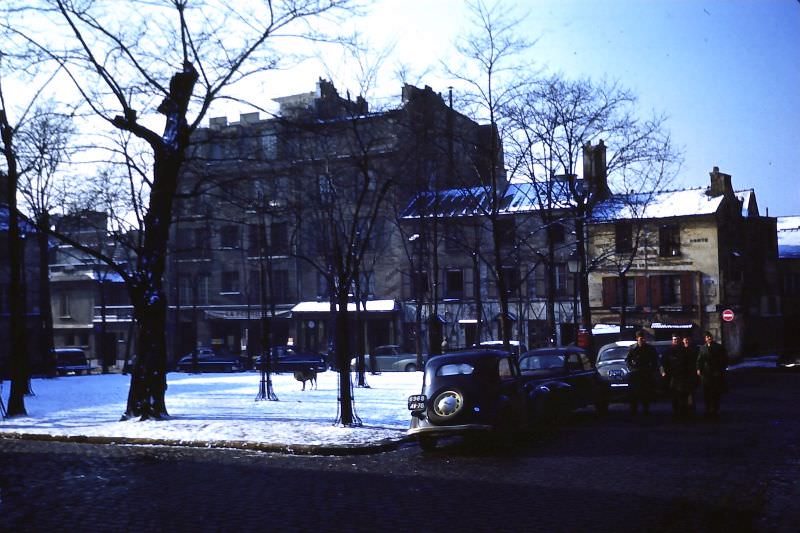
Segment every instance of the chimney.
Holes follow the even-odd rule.
[[[260,120],[260,112],[251,112],[249,113],[240,113],[240,125],[252,124]]]
[[[216,129],[224,127],[227,125],[227,117],[212,117],[209,121],[209,126]]]
[[[590,193],[602,196],[607,195],[608,187],[607,183],[606,152],[606,147],[601,138],[597,145],[593,146],[589,140],[583,147],[583,179]]]
[[[720,172],[718,167],[714,165],[712,172],[710,172],[710,185],[709,194],[711,197],[715,197],[733,193],[731,179],[731,175]]]

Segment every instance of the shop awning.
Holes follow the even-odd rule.
[[[307,301],[305,302],[300,302],[291,309],[291,313],[314,313],[318,314],[323,313],[328,313],[330,310],[330,303],[326,301]],[[372,300],[366,301],[365,311],[369,313],[387,313],[395,311],[397,308],[396,300]],[[356,302],[349,302],[347,308],[347,312],[356,312]]]
[[[694,326],[694,324],[690,323],[670,324],[657,322],[651,324],[651,329],[692,329]]]
[[[246,310],[206,310],[204,311],[206,319],[239,320],[260,320],[262,316],[261,310],[250,310],[249,312]],[[288,318],[290,310],[277,310],[273,316],[268,310],[265,316],[277,318]]]

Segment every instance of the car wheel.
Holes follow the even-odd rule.
[[[420,447],[423,451],[432,451],[436,449],[437,443],[437,438],[432,436],[419,436],[418,440]]]
[[[457,388],[448,388],[437,393],[429,405],[428,412],[428,416],[431,421],[435,423],[451,423],[458,418],[464,410],[464,396]]]
[[[407,372],[415,372],[417,368],[415,363],[410,363],[406,365],[404,369]]]

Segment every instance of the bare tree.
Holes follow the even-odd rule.
[[[136,265],[124,270],[110,258],[91,248],[83,247],[124,278],[133,305],[140,353],[131,379],[131,392],[124,417],[159,418],[166,416],[166,299],[163,288],[167,245],[174,198],[191,137],[215,99],[235,97],[232,91],[246,78],[275,66],[279,58],[268,45],[277,35],[309,35],[309,25],[320,17],[348,6],[347,0],[300,0],[278,3],[269,2],[234,7],[227,2],[174,0],[160,4],[144,1],[120,5],[89,1],[77,3],[63,0],[44,0],[34,3],[14,4],[6,9],[25,7],[29,10],[11,30],[23,34],[67,74],[82,102],[103,124],[129,136],[134,151],[127,151],[119,157],[135,192],[142,183],[146,189],[134,211],[141,240],[136,250]],[[165,121],[161,134],[157,130],[156,111]]]
[[[69,157],[71,149],[70,139],[74,132],[71,116],[54,112],[54,102],[49,101],[33,110],[31,120],[18,133],[18,158],[23,166],[20,174],[19,191],[26,205],[26,211],[31,213],[38,230],[40,290],[39,295],[39,304],[41,316],[38,335],[43,341],[42,345],[44,353],[42,359],[46,364],[47,375],[56,376],[56,362],[53,350],[53,329],[49,277],[49,229],[51,225],[51,215],[58,206],[63,204],[64,191],[57,180],[57,174]]]
[[[508,183],[504,165],[502,145],[505,124],[501,112],[515,96],[526,79],[533,74],[529,66],[521,61],[522,54],[531,48],[533,43],[520,36],[519,27],[520,18],[508,4],[497,3],[490,7],[480,0],[470,3],[472,22],[470,30],[457,40],[456,49],[464,64],[453,68],[445,64],[446,73],[464,85],[463,104],[474,116],[488,120],[488,147],[478,160],[474,170],[479,186],[474,188],[475,180],[468,177],[463,189],[464,195],[473,196],[477,215],[485,221],[485,229],[491,237],[491,253],[481,256],[496,283],[500,309],[500,335],[507,348],[510,334],[509,287],[518,282],[509,279],[503,266],[512,261],[513,233],[509,227],[509,219],[503,212],[506,191]]]
[[[656,114],[648,118],[640,118],[636,97],[629,91],[614,83],[566,79],[558,74],[537,81],[525,87],[508,111],[518,128],[516,135],[522,151],[530,154],[545,182],[555,175],[560,175],[565,186],[570,218],[574,221],[575,250],[579,266],[579,282],[581,326],[587,331],[591,331],[591,314],[588,291],[588,272],[596,266],[593,258],[587,256],[586,229],[598,203],[608,198],[611,191],[629,186],[643,191],[652,190],[653,186],[664,186],[669,173],[659,171],[661,163],[672,165],[680,163],[680,155],[672,144],[665,129],[666,117]],[[635,174],[638,178],[635,183],[629,181]]]

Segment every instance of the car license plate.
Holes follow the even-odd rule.
[[[424,411],[426,407],[427,397],[426,395],[413,395],[408,397],[408,409],[412,411]]]

